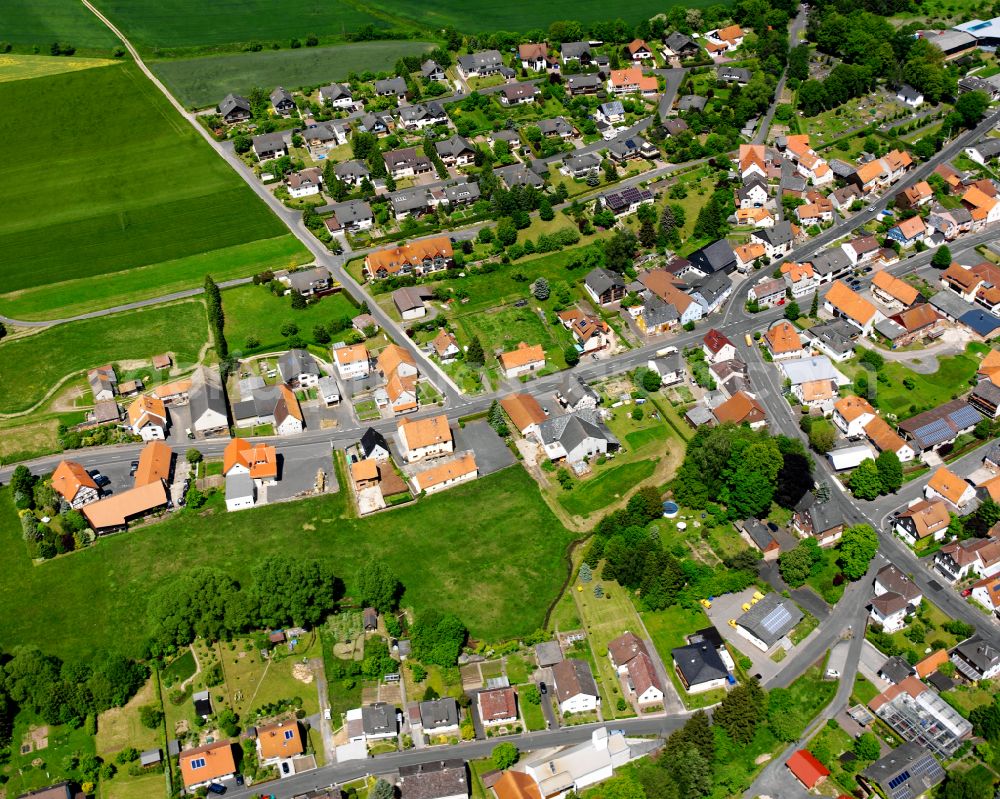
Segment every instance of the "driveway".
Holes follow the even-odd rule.
[[[512,465],[516,459],[511,451],[486,421],[477,421],[466,424],[464,428],[457,425],[453,427],[453,435],[455,442],[455,451],[461,451],[472,450],[475,454],[476,463],[478,467],[480,475],[487,475]]]

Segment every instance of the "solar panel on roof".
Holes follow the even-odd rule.
[[[920,440],[925,447],[930,447],[948,440],[953,436],[953,432],[950,426],[944,420],[936,420],[920,427],[914,431],[914,436]]]
[[[904,782],[909,779],[910,775],[909,771],[905,770],[889,781],[888,786],[890,789],[894,789],[898,786]]]
[[[778,605],[765,616],[761,621],[761,626],[770,633],[774,634],[784,626],[791,620],[791,615],[784,605]]]
[[[962,429],[973,426],[984,417],[972,406],[967,405],[949,414],[948,417],[956,427],[958,429]]]

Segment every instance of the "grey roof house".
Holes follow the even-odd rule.
[[[802,611],[792,602],[775,593],[769,593],[736,620],[738,632],[763,651],[768,651],[791,631],[803,617]]]
[[[217,109],[219,113],[227,124],[231,124],[248,120],[252,115],[251,105],[246,98],[236,94],[230,93],[218,104]]]
[[[277,113],[284,115],[289,115],[295,108],[295,103],[291,93],[283,87],[279,86],[270,93],[270,102]]]

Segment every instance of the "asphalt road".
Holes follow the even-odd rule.
[[[370,775],[387,775],[404,766],[453,758],[469,760],[488,757],[497,744],[495,740],[469,742],[447,747],[434,747],[410,750],[393,754],[381,755],[376,759],[367,759],[323,766],[318,769],[268,784],[266,792],[280,799],[289,799],[307,791],[341,784]],[[683,725],[689,714],[620,720],[607,724],[588,724],[530,733],[503,739],[514,741],[521,752],[580,743],[590,739],[594,729],[604,726],[622,730],[629,736],[652,736],[665,737]],[[232,787],[226,796],[241,797],[251,796],[260,789]]]

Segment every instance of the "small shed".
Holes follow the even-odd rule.
[[[558,642],[554,641],[541,642],[535,646],[535,652],[538,665],[543,668],[552,666],[564,660],[561,648]]]
[[[363,626],[366,631],[372,631],[376,630],[378,622],[378,614],[375,608],[370,607],[363,609]]]
[[[273,632],[269,634],[268,639],[271,644],[275,645],[283,643],[287,640],[284,631],[279,630]]]
[[[154,369],[169,369],[172,365],[172,360],[170,354],[165,354],[154,355],[152,358],[152,365]]]
[[[212,714],[213,710],[209,690],[204,690],[193,695],[193,702],[196,715],[206,720]]]
[[[144,768],[159,765],[162,761],[162,751],[158,748],[147,750],[140,754],[140,765]]]

